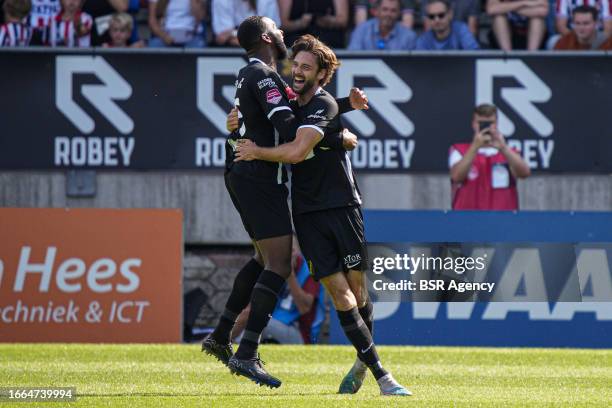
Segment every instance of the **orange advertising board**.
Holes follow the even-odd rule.
[[[72,209],[0,208],[0,342],[181,342],[182,309],[182,215],[180,210],[140,209]]]

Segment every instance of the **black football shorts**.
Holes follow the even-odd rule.
[[[245,229],[251,238],[256,241],[264,239],[292,234],[291,218],[287,201],[288,195],[288,190],[285,184],[265,183],[255,181],[236,174],[230,170],[225,173],[225,184],[231,199],[240,216]]]
[[[311,273],[317,281],[338,272],[347,272],[351,270],[365,271],[367,263],[366,246],[362,213],[359,206],[349,206],[304,213],[300,214],[294,214],[294,223],[299,243],[305,258],[311,265]]]

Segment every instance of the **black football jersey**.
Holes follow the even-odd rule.
[[[342,149],[332,149],[325,147],[325,138],[336,138],[343,129],[339,114],[338,104],[330,94],[320,87],[311,100],[305,106],[299,106],[293,100],[291,104],[301,123],[301,127],[311,127],[323,135],[323,139],[303,161],[292,166],[292,200],[293,212],[297,214],[333,208],[360,205],[361,200],[359,191],[352,168],[348,152]]]
[[[226,148],[226,161],[227,167],[237,174],[257,181],[281,184],[287,181],[286,170],[282,164],[258,160],[234,162],[234,148],[237,138],[248,138],[260,147],[274,147],[283,142],[273,124],[274,115],[284,110],[291,111],[288,95],[287,85],[274,69],[257,59],[251,58],[249,64],[242,68],[239,72],[236,83],[235,105],[239,110],[239,128],[228,137]]]

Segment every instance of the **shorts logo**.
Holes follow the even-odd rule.
[[[344,262],[345,266],[349,269],[354,267],[360,264],[362,260],[360,254],[357,254],[353,255],[348,255],[344,257]]]
[[[267,91],[266,95],[266,99],[267,103],[273,104],[275,105],[279,103],[282,98],[282,96],[278,88],[275,88],[268,91]]]

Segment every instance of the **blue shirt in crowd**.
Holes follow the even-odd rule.
[[[381,37],[379,29],[379,22],[377,18],[373,18],[364,22],[355,28],[351,36],[350,43],[348,47],[349,50],[410,50],[414,49],[416,38],[416,34],[411,30],[401,25],[398,21],[392,30],[389,34],[386,39]]]
[[[451,24],[451,30],[448,36],[442,40],[438,40],[432,30],[427,31],[420,35],[416,42],[416,50],[473,50],[481,48],[466,24],[462,22],[454,21]]]

